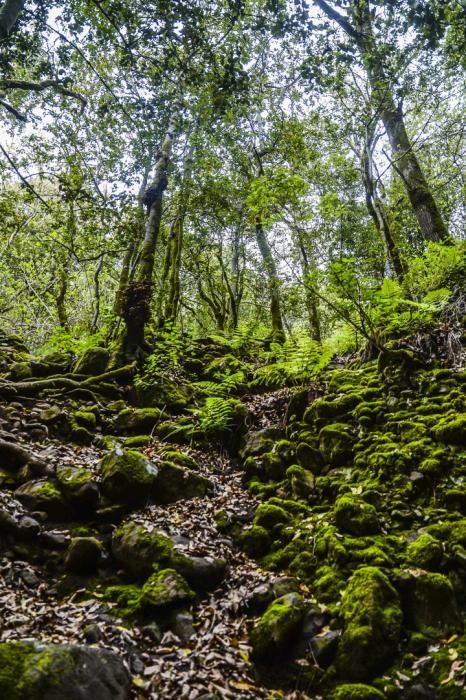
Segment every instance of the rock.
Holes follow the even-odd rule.
[[[0,643],[0,696],[6,699],[17,700],[31,700],[36,697],[42,700],[85,700],[92,698],[100,700],[130,700],[130,677],[121,660],[112,652],[102,649],[79,646],[13,642]]]
[[[72,417],[72,421],[76,423],[78,426],[83,427],[90,431],[95,430],[97,423],[97,418],[95,413],[91,411],[82,410],[78,410],[73,413]]]
[[[400,586],[402,593],[403,603],[408,619],[409,624],[417,631],[431,637],[443,637],[462,631],[462,623],[453,588],[449,579],[442,574],[419,571],[415,576],[407,571],[400,580]]]
[[[206,478],[182,466],[169,462],[164,461],[158,467],[158,473],[154,485],[154,500],[159,503],[169,503],[184,499],[204,496],[210,485],[210,481]]]
[[[45,479],[27,481],[15,491],[15,497],[31,511],[38,511],[45,512],[50,519],[57,520],[65,520],[70,518],[70,508],[65,502],[62,495],[55,484]]]
[[[155,563],[162,566],[171,566],[177,558],[172,541],[167,537],[156,531],[149,532],[142,524],[127,522],[115,530],[112,537],[112,553],[118,564],[128,573],[134,577],[139,578],[149,575]]]
[[[172,626],[173,631],[176,635],[183,643],[187,643],[195,634],[195,629],[193,625],[193,618],[192,614],[186,611],[182,611],[177,613],[174,617],[173,621]]]
[[[352,576],[342,598],[341,613],[345,622],[345,628],[339,644],[335,665],[340,676],[351,681],[367,681],[384,670],[390,663],[396,651],[401,632],[402,614],[398,594],[382,571],[375,567],[366,567],[357,570]]]
[[[353,452],[352,445],[353,440],[349,427],[345,424],[336,423],[323,426],[319,434],[319,450],[325,462],[331,466],[336,467],[342,466],[347,463],[352,456]]]
[[[342,632],[342,630],[329,630],[327,629],[316,635],[311,639],[310,644],[313,656],[320,667],[327,668],[333,661],[335,657]]]
[[[382,692],[371,686],[363,684],[342,684],[331,695],[331,700],[384,700],[386,696]]]
[[[439,425],[434,428],[434,434],[437,440],[449,444],[463,446],[466,444],[466,415],[463,414],[453,419],[447,419],[442,421]]]
[[[160,419],[162,413],[160,409],[156,408],[126,408],[118,414],[113,423],[113,428],[116,434],[135,434],[140,435],[146,433],[150,433]]]
[[[334,511],[335,522],[340,531],[356,536],[376,534],[380,531],[380,526],[375,507],[356,497],[351,495],[346,495],[339,497],[335,504]]]
[[[103,373],[107,366],[110,356],[109,352],[105,348],[99,347],[90,347],[85,351],[76,364],[74,369],[74,373],[79,374],[97,376]]]
[[[7,535],[15,535],[18,531],[18,520],[5,509],[1,508],[0,511],[0,534]]]
[[[86,625],[82,630],[82,634],[86,642],[90,644],[94,644],[99,641],[103,638],[103,634],[101,628],[95,623]]]
[[[79,509],[92,512],[96,509],[99,499],[99,489],[91,472],[85,468],[69,466],[64,466],[57,469],[56,476],[63,493],[68,500]]]
[[[41,526],[39,522],[35,519],[31,517],[27,516],[22,516],[18,523],[18,529],[17,534],[20,539],[27,541],[34,540],[41,531]]]
[[[173,569],[164,569],[153,574],[145,583],[142,588],[142,593],[139,602],[140,608],[164,608],[183,605],[189,603],[195,598],[195,594],[190,588],[183,576]]]
[[[246,437],[244,446],[240,452],[240,456],[244,459],[250,456],[258,456],[271,450],[275,440],[279,438],[281,434],[279,430],[275,428],[268,428],[255,432],[249,432]]]
[[[243,530],[239,538],[239,541],[242,549],[250,556],[258,559],[268,553],[272,544],[272,540],[268,531],[263,526],[254,525],[247,529]]]
[[[288,512],[279,506],[274,505],[272,504],[264,503],[259,505],[255,512],[254,521],[254,525],[262,527],[269,531],[276,527],[278,525],[286,525],[291,523],[291,518]]]
[[[290,593],[272,602],[251,631],[250,638],[253,655],[257,660],[265,662],[276,659],[288,651],[293,642],[298,641],[305,612],[305,604],[302,596],[296,593]]]
[[[101,487],[102,492],[110,501],[118,504],[135,505],[149,500],[155,479],[158,474],[158,468],[148,460],[139,452],[118,447],[106,455],[100,460],[99,469],[102,478]]]
[[[306,500],[313,493],[315,486],[315,478],[311,471],[309,471],[298,465],[291,465],[286,472],[286,476],[290,484],[293,498]]]
[[[421,534],[408,546],[406,554],[407,561],[414,565],[423,569],[435,569],[439,567],[443,558],[443,548],[441,542],[427,534]]]
[[[162,633],[158,625],[154,622],[146,625],[141,628],[141,633],[146,637],[156,644],[160,643],[162,637]]]
[[[101,544],[96,538],[90,537],[76,537],[71,540],[65,559],[65,566],[67,570],[73,573],[84,575],[94,573],[98,566],[101,557],[102,549]]]
[[[201,591],[210,590],[218,586],[224,578],[226,567],[226,561],[223,559],[214,559],[209,557],[182,556],[174,564],[174,568],[182,574],[193,588]]]
[[[69,540],[63,533],[56,532],[43,531],[40,535],[40,541],[41,545],[48,549],[55,551],[60,551],[68,548]]]

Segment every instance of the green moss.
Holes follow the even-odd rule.
[[[171,539],[156,531],[149,532],[141,523],[127,522],[117,528],[112,535],[112,551],[117,563],[131,575],[138,578],[148,575],[154,565],[165,567],[173,567],[179,559],[184,560],[183,556],[177,553]]]
[[[163,608],[177,606],[189,603],[195,598],[195,594],[191,589],[181,574],[172,569],[163,569],[153,574],[143,585],[139,604],[141,608]]]
[[[408,546],[406,554],[406,558],[409,563],[424,569],[437,569],[441,563],[443,556],[443,549],[440,541],[427,534],[421,534],[417,539]]]
[[[313,586],[313,590],[319,602],[328,603],[334,603],[339,600],[345,587],[345,582],[340,573],[331,567],[327,566],[323,566],[318,569],[312,585]]]
[[[301,596],[295,593],[290,593],[279,598],[270,605],[251,632],[250,639],[254,657],[258,659],[269,659],[283,653],[295,639],[303,620],[305,609],[304,601]]]
[[[350,495],[339,497],[335,504],[334,511],[335,522],[340,531],[355,535],[362,535],[375,534],[380,531],[380,525],[375,507],[356,497]]]
[[[195,469],[197,466],[196,461],[191,457],[178,450],[167,450],[163,452],[163,459],[168,462],[191,469]]]
[[[74,412],[73,416],[74,420],[78,426],[81,426],[90,430],[95,429],[97,422],[96,416],[93,412],[89,411],[80,410]]]
[[[287,469],[286,474],[287,479],[288,479],[293,497],[299,499],[306,499],[313,493],[315,486],[315,477],[311,472],[297,465],[292,465]]]
[[[29,662],[31,657],[35,654],[35,649],[31,644],[19,642],[6,642],[0,644],[0,696],[6,700],[23,700],[22,690],[18,688],[18,684],[23,674],[24,669]]]
[[[135,504],[148,499],[153,484],[158,472],[157,467],[150,462],[138,451],[117,448],[100,459],[99,468],[102,479],[101,486],[103,494],[113,502],[125,504]]]
[[[414,629],[429,636],[436,637],[452,634],[461,630],[462,626],[461,619],[457,605],[453,588],[451,583],[447,577],[438,573],[424,573],[414,578],[411,591],[407,598],[406,602]]]
[[[285,476],[286,467],[281,457],[273,451],[264,453],[261,457],[261,462],[266,478],[273,480],[280,480]]]
[[[136,448],[145,447],[151,442],[152,438],[150,435],[137,435],[130,437],[126,438],[124,441],[125,448]]]
[[[433,430],[436,439],[448,444],[463,446],[466,444],[466,413],[453,419],[449,419],[445,420]]]
[[[374,687],[363,684],[342,684],[332,693],[331,700],[384,700],[385,695]]]
[[[350,428],[346,424],[338,423],[333,423],[322,428],[319,434],[319,449],[325,462],[333,466],[340,466],[345,464],[352,457],[353,451],[352,447],[353,439]]]
[[[115,432],[120,433],[131,433],[142,434],[151,432],[160,419],[161,415],[161,410],[157,408],[126,408],[120,412],[113,423]]]
[[[356,681],[368,681],[386,668],[395,654],[401,632],[402,614],[398,594],[380,569],[373,567],[362,567],[355,572],[351,578],[342,598],[341,612],[345,622],[345,629],[337,652],[336,667],[343,678]]]
[[[258,506],[254,518],[254,524],[264,528],[269,531],[273,529],[275,526],[280,525],[289,524],[291,521],[290,515],[281,507],[266,503]]]
[[[255,558],[259,558],[265,555],[270,550],[271,544],[271,538],[267,529],[259,525],[253,525],[253,527],[243,531],[240,537],[240,545],[246,552],[246,553]]]
[[[130,618],[134,616],[138,613],[140,608],[139,604],[141,595],[141,588],[136,585],[121,585],[109,586],[104,590],[103,599],[113,604],[112,610],[119,616],[126,618]]]

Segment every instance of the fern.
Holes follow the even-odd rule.
[[[234,399],[227,399],[217,396],[206,398],[205,403],[197,412],[200,428],[207,435],[212,435],[230,430],[232,426],[234,418],[238,408],[238,402]]]

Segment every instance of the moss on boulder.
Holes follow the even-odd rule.
[[[136,434],[138,435],[151,432],[160,419],[162,413],[159,408],[124,408],[117,416],[113,422],[112,428],[116,434]]]
[[[331,700],[382,700],[386,697],[383,693],[372,686],[361,684],[342,684],[332,693]]]
[[[427,533],[422,534],[407,547],[406,558],[409,563],[424,569],[437,569],[441,564],[443,556],[443,548],[441,542],[437,539],[432,537]]]
[[[77,362],[73,371],[77,374],[80,374],[94,376],[98,376],[104,372],[110,359],[110,354],[107,349],[100,347],[91,347],[86,349]]]
[[[355,536],[375,534],[380,531],[380,525],[376,510],[374,506],[355,496],[349,495],[339,497],[335,504],[334,511],[335,522],[339,530]]]
[[[48,480],[44,479],[39,479],[26,482],[15,491],[15,495],[29,510],[45,512],[51,519],[58,520],[66,520],[70,518],[71,514],[69,505],[67,505],[61,493],[55,484]]]
[[[335,665],[340,676],[351,681],[368,681],[388,667],[396,651],[401,632],[402,614],[398,594],[382,571],[375,567],[362,567],[353,574],[342,598],[341,613],[345,622],[345,628],[338,649]]]
[[[288,651],[293,642],[297,642],[305,614],[306,606],[302,596],[296,593],[289,593],[277,599],[271,603],[264,614],[255,625],[250,634],[250,639],[254,657],[258,660],[266,661],[277,657]]]
[[[325,462],[331,466],[337,467],[346,464],[352,456],[353,452],[352,446],[353,438],[351,431],[348,425],[341,423],[332,423],[323,427],[319,434],[319,450]]]
[[[195,598],[195,594],[190,588],[183,576],[173,569],[164,569],[153,574],[143,585],[139,602],[140,608],[164,608],[184,605],[190,602]]]
[[[95,537],[74,537],[71,541],[66,554],[65,562],[65,566],[67,570],[73,573],[86,575],[96,572],[102,553],[102,545]]]
[[[99,469],[101,476],[101,491],[111,502],[130,505],[141,503],[149,499],[153,485],[158,474],[158,468],[146,458],[143,454],[137,451],[117,448],[100,459]]]
[[[96,509],[99,499],[99,490],[91,471],[82,467],[67,466],[57,467],[56,475],[59,486],[66,499],[75,506],[82,509],[92,511]]]
[[[190,470],[182,466],[167,461],[163,461],[157,466],[158,470],[157,476],[154,482],[154,501],[161,503],[170,503],[178,500],[196,497],[201,497],[205,495],[210,485],[209,479]]]

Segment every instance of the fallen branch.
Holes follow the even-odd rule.
[[[28,465],[37,474],[42,475],[49,472],[51,473],[46,464],[42,459],[21,445],[15,442],[12,442],[8,439],[3,439],[3,437],[10,436],[10,434],[2,431],[2,436],[0,439],[0,454],[10,460],[12,460],[15,466],[19,464],[19,466]],[[16,440],[15,436],[11,435],[11,440]]]

